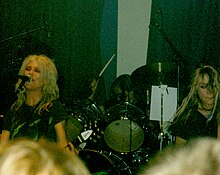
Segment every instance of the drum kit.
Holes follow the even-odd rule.
[[[101,172],[105,174],[127,174],[129,175],[135,173],[142,166],[146,164],[149,160],[160,148],[161,137],[159,137],[163,131],[161,129],[161,123],[164,121],[151,121],[141,109],[135,105],[128,102],[124,102],[116,105],[106,110],[106,114],[103,114],[97,105],[91,101],[85,100],[73,104],[74,108],[72,113],[74,120],[77,119],[76,125],[78,125],[76,135],[72,136],[72,139],[76,139],[78,134],[85,131],[92,130],[91,136],[86,141],[86,146],[79,151],[79,155],[88,167],[91,173],[99,173]],[[161,65],[159,63],[155,69],[160,76],[158,80],[162,83],[163,73]],[[69,132],[73,132],[73,130],[69,130]]]
[[[90,137],[85,141],[86,145],[82,150],[80,146],[79,157],[84,161],[92,174],[99,172],[103,172],[106,174],[127,174],[129,175],[133,173],[135,167],[131,165],[133,161],[136,165],[141,163],[145,163],[145,159],[146,155],[142,159],[140,151],[146,153],[146,149],[142,147],[144,143],[145,139],[145,128],[141,126],[143,126],[143,122],[145,119],[145,115],[139,108],[134,105],[127,102],[118,104],[107,110],[106,115],[102,115],[99,109],[95,103],[91,103],[86,100],[85,106],[75,104],[76,108],[74,112],[74,109],[71,114],[73,119],[68,123],[72,123],[78,126],[71,126],[67,127],[67,133],[68,139],[78,139],[77,134],[92,130]],[[68,132],[75,132],[74,136],[70,137],[71,134],[68,134]]]

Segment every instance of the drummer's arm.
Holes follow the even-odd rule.
[[[178,136],[176,136],[175,139],[175,144],[182,144],[186,143],[186,140]]]

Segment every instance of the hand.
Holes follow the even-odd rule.
[[[68,153],[73,153],[74,155],[78,155],[79,154],[79,150],[75,148],[73,144],[70,142],[68,142],[67,146],[65,148],[65,152]]]

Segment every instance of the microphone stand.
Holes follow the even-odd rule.
[[[45,18],[45,16],[43,16],[44,24],[43,26],[30,30],[16,35],[6,38],[2,40],[0,40],[0,43],[10,40],[14,39],[15,38],[23,36],[28,34],[33,33],[40,30],[45,30],[47,33],[48,37],[50,37],[50,33],[49,35],[48,30],[47,22]]]
[[[45,29],[45,27],[43,26],[38,28],[37,28],[29,31],[18,34],[4,39],[0,41],[0,43],[13,39],[17,37],[18,37],[29,34],[30,33],[32,33],[39,30]]]
[[[157,28],[162,35],[165,40],[169,45],[176,55],[177,57],[176,59],[172,59],[172,61],[174,61],[177,65],[178,72],[177,79],[178,77],[177,88],[177,104],[179,104],[179,99],[180,89],[179,91],[180,83],[180,79],[179,81],[180,75],[180,68],[181,66],[184,70],[184,65],[188,65],[186,63],[186,61],[181,53],[176,47],[173,43],[169,38],[163,28],[163,18],[162,12],[159,8],[158,13],[159,15],[160,13],[161,19],[161,23],[162,23],[160,26],[159,23],[157,23],[153,24],[152,21],[149,27],[154,26]]]

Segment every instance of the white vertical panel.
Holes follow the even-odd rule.
[[[148,43],[149,29],[151,9],[151,0],[118,0],[118,26],[117,61],[117,76],[125,73],[130,74],[137,68],[145,64],[146,64]]]

